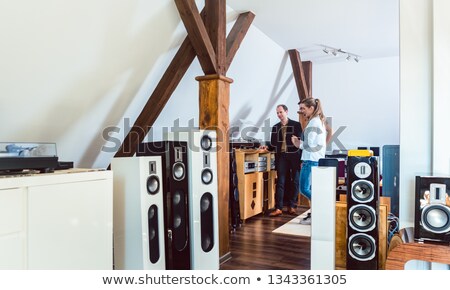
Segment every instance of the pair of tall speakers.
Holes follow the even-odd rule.
[[[450,201],[449,197],[450,187],[450,177],[426,177],[416,176],[416,185],[415,216],[414,239],[421,241],[428,241],[450,243]]]
[[[189,131],[184,131],[169,133],[168,140],[187,142],[188,146],[189,182],[189,201],[190,225],[191,233],[190,237],[191,247],[191,269],[196,270],[219,270],[219,249],[218,226],[218,194],[217,171],[217,151],[216,132],[211,130],[191,130]]]
[[[142,143],[138,145],[137,156],[160,156],[162,164],[163,196],[164,212],[165,220],[164,224],[165,236],[165,245],[166,269],[171,270],[183,270],[190,269],[191,262],[190,257],[190,246],[189,203],[188,161],[187,152],[187,143],[175,141],[161,141],[157,142]]]
[[[111,164],[114,180],[114,255],[115,269],[127,269],[162,270],[166,268],[165,259],[164,226],[163,182],[161,160],[159,156],[153,157],[128,157],[114,158]]]
[[[371,156],[350,156],[350,151],[347,162],[347,170],[348,174],[347,185],[347,215],[348,219],[347,232],[347,269],[352,270],[356,270],[361,269],[363,270],[378,269],[378,252],[379,236],[378,232],[379,216],[379,180],[378,161],[377,157]]]

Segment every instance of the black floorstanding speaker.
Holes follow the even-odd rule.
[[[154,142],[142,143],[138,145],[137,156],[161,156],[162,161],[163,181],[163,195],[165,223],[164,222],[165,234],[165,243],[166,269],[171,270],[185,270],[191,267],[190,247],[189,204],[188,160],[187,153],[187,143],[175,141],[160,141]]]
[[[429,241],[445,243],[450,243],[450,200],[449,196],[450,188],[450,177],[438,177],[416,176],[416,182],[415,217],[414,238],[419,241]]]
[[[230,166],[229,187],[229,191],[230,213],[230,229],[234,231],[240,226],[242,222],[240,216],[239,194],[238,185],[238,179],[236,162],[235,157],[235,149],[230,146],[231,150],[230,155]]]
[[[111,165],[114,183],[114,214],[113,218],[114,238],[114,268],[118,270],[132,269],[151,270],[162,270],[166,269],[165,258],[163,192],[161,159],[158,155],[150,157],[127,157],[113,158]]]
[[[379,180],[378,161],[377,157],[369,156],[371,157],[349,156],[347,162],[347,170],[348,174],[347,185],[347,215],[348,219],[347,232],[347,269],[352,270],[356,270],[361,269],[363,270],[378,269],[378,252],[379,236],[378,232],[379,214]]]
[[[193,129],[188,131],[172,132],[168,134],[168,140],[180,141],[187,142],[188,146],[189,182],[189,198],[191,257],[191,269],[196,270],[219,270],[219,247],[218,214],[218,194],[217,171],[217,149],[216,132],[211,130],[203,130]]]

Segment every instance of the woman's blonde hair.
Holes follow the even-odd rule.
[[[325,123],[326,119],[325,115],[324,115],[322,107],[321,102],[319,99],[309,98],[305,98],[307,99],[303,99],[299,104],[304,104],[306,107],[311,108],[309,107],[314,107],[314,110],[310,118],[311,119],[317,116],[319,116],[322,122]]]

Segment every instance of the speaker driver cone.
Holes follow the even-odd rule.
[[[236,187],[238,186],[238,181],[237,174],[233,173],[232,178],[233,186]]]
[[[376,251],[376,244],[374,238],[366,234],[359,234],[359,233],[351,236],[349,240],[348,246],[349,254],[355,259],[359,261],[368,261],[374,258]]]
[[[185,167],[183,163],[178,162],[173,165],[173,176],[175,180],[179,181],[184,179],[185,175]]]
[[[204,135],[201,140],[201,147],[203,150],[208,151],[211,149],[212,145],[212,141],[210,137],[206,135]]]
[[[431,232],[439,234],[440,233],[445,233],[450,231],[450,208],[444,205],[440,204],[433,204],[423,208],[421,216],[422,224],[425,229]]]
[[[351,191],[351,195],[353,199],[359,202],[363,203],[372,201],[374,197],[374,187],[372,182],[365,180],[357,180],[352,183]]]
[[[233,193],[234,200],[237,202],[238,200],[239,202],[239,192],[237,188],[238,187],[234,188]]]
[[[210,236],[207,236],[202,239],[202,250],[206,252],[209,252],[212,248],[213,244]]]
[[[156,175],[152,175],[148,177],[147,182],[147,191],[148,193],[153,195],[157,193],[159,190],[160,184],[159,179]]]
[[[201,174],[201,178],[204,185],[205,183],[206,185],[211,183],[213,179],[213,172],[208,168],[206,169],[204,169]]]
[[[210,208],[211,204],[211,199],[206,196],[202,196],[200,203],[201,201],[201,212],[205,212],[206,211]]]
[[[376,225],[376,214],[375,209],[371,207],[366,205],[355,205],[349,209],[349,223],[352,228],[357,231],[364,232],[370,231],[374,229]]]

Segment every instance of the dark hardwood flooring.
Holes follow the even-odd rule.
[[[272,231],[295,217],[284,212],[282,216],[276,217],[269,217],[267,213],[258,215],[246,220],[243,224],[230,234],[230,245],[231,259],[219,265],[221,270],[306,270],[310,269],[310,237],[305,237],[272,233]],[[300,207],[297,210],[299,215],[308,209]]]

